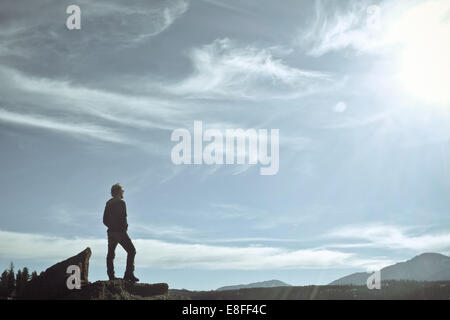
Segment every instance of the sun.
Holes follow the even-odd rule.
[[[409,48],[406,52],[402,53],[400,64],[400,70],[398,74],[398,79],[405,90],[412,95],[427,101],[439,104],[449,104],[450,100],[450,70],[449,66],[450,52],[447,48],[443,48],[436,45],[432,47],[428,41],[424,41],[423,45],[413,48]]]
[[[436,105],[450,106],[450,1],[430,1],[409,11],[391,25],[388,35],[399,43],[397,70],[396,78],[403,90],[414,97]]]

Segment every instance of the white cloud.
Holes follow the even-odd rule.
[[[403,227],[403,228],[391,225],[379,224],[374,225],[350,226],[341,227],[328,234],[331,237],[335,237],[345,239],[365,240],[365,243],[351,245],[354,247],[369,247],[390,249],[395,250],[397,249],[402,250],[406,249],[413,250],[419,253],[432,251],[445,252],[450,250],[450,234],[446,233],[431,235],[414,235],[410,228]],[[330,245],[325,247],[338,247],[336,246]]]
[[[194,73],[186,79],[169,87],[169,92],[191,97],[233,99],[247,99],[290,98],[315,92],[318,85],[330,79],[329,75],[321,72],[304,70],[288,66],[282,60],[274,58],[270,50],[260,49],[251,46],[241,47],[231,40],[226,38],[216,40],[212,43],[192,50],[189,55],[194,65]]]
[[[379,263],[384,264],[388,262],[377,259],[362,259],[350,253],[324,249],[304,249],[296,250],[274,247],[234,247],[194,244],[172,243],[157,240],[145,239],[133,239],[137,250],[136,263],[138,267],[175,268],[192,268],[222,270],[244,270],[324,268],[359,267],[369,267]],[[104,264],[107,244],[106,239],[88,238],[84,239],[78,238],[70,239],[51,236],[4,231],[0,231],[0,256],[9,259],[29,259],[54,263],[72,256],[87,247],[92,249],[92,263],[99,264]],[[124,255],[118,253],[118,259],[123,261]]]

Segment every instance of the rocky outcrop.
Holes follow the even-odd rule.
[[[91,248],[87,248],[75,256],[74,256],[56,264],[48,268],[35,279],[28,282],[23,291],[22,295],[17,298],[26,299],[56,299],[61,298],[71,293],[67,286],[67,279],[71,274],[67,273],[67,268],[70,266],[75,265],[80,268],[80,275],[81,285],[84,286],[88,284],[89,261],[91,254]]]
[[[112,281],[99,281],[92,283],[88,282],[89,260],[91,256],[91,252],[90,247],[86,249],[74,256],[52,266],[42,273],[36,278],[28,282],[24,289],[22,295],[17,299],[54,299],[107,300],[113,299],[118,300],[167,299],[168,295],[168,285],[165,283],[149,284],[143,283],[133,283],[120,279]],[[73,288],[69,289],[66,282],[71,274],[67,273],[67,267],[75,265],[80,268],[81,289]]]
[[[72,293],[65,297],[64,299],[77,300],[166,300],[168,297],[168,285],[164,283],[149,284],[143,283],[134,283],[118,279],[119,280],[107,281],[98,281],[85,286],[80,290],[72,290]]]

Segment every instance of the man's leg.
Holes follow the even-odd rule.
[[[115,250],[117,246],[118,242],[117,237],[116,238],[112,232],[108,232],[108,250],[106,262],[107,262],[107,273],[110,280],[115,278],[114,266],[113,262],[115,257]]]
[[[134,259],[136,254],[136,250],[130,238],[126,232],[125,232],[121,238],[119,242],[122,247],[124,248],[127,253],[127,263],[126,267],[125,276],[124,278],[130,277],[134,277]]]

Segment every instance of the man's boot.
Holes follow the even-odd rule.
[[[133,273],[129,273],[131,274],[125,274],[124,276],[124,280],[132,282],[137,282],[140,280],[136,277],[135,277]]]
[[[110,281],[115,280],[121,279],[116,277],[115,277],[114,273],[108,272],[108,277]]]

